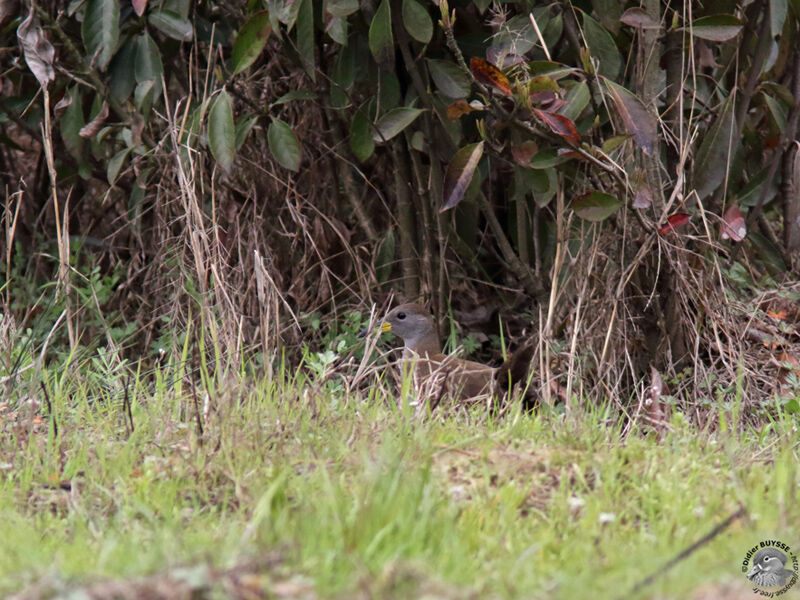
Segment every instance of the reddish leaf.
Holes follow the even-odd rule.
[[[683,213],[676,213],[667,218],[667,223],[660,228],[659,233],[663,236],[671,231],[688,223],[690,219],[690,215]]]
[[[737,204],[735,202],[727,209],[722,218],[723,222],[721,228],[721,235],[722,239],[731,239],[735,242],[739,242],[743,240],[747,233],[745,221]]]
[[[132,0],[132,5],[135,12],[137,16],[141,17],[144,13],[148,4],[148,0]]]
[[[507,95],[511,95],[511,89],[509,80],[498,68],[481,58],[473,57],[470,62],[470,68],[476,80],[482,84],[496,88]]]
[[[453,208],[461,201],[470,183],[482,155],[484,142],[481,142],[465,146],[456,152],[447,168],[444,180],[443,198],[444,202],[440,212]]]
[[[458,120],[462,116],[476,110],[466,102],[462,100],[454,102],[447,107],[446,112],[447,118],[451,120]]]
[[[569,143],[575,146],[580,145],[580,136],[573,122],[567,117],[563,115],[537,109],[533,109],[536,114],[550,129],[550,130],[563,138]]]
[[[530,167],[530,162],[533,157],[538,151],[538,147],[536,143],[532,141],[526,141],[519,144],[512,144],[510,147],[511,153],[516,163],[523,167]]]

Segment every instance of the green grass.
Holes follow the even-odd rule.
[[[533,416],[515,412],[494,422],[479,409],[417,418],[396,409],[394,401],[380,388],[369,398],[325,391],[325,386],[301,378],[278,384],[249,379],[205,384],[194,399],[191,388],[166,385],[166,375],[155,384],[131,383],[134,432],[130,434],[122,408],[119,381],[108,385],[116,391],[101,398],[98,388],[49,389],[59,433],[55,437],[52,420],[36,423],[31,410],[5,404],[0,427],[0,596],[40,582],[46,595],[106,579],[125,580],[205,565],[225,569],[267,556],[276,557],[257,582],[267,592],[279,581],[297,581],[296,589],[323,597],[568,598],[689,598],[700,589],[730,586],[750,594],[740,567],[745,551],[762,539],[779,539],[799,549],[798,450],[792,423],[774,423],[764,432],[703,433],[676,416],[664,439],[637,430],[623,437],[617,416],[599,408],[565,417],[545,410]],[[741,506],[749,513],[634,596],[630,589]],[[197,409],[203,413],[206,390],[209,409],[201,436],[196,423]],[[229,597],[212,582],[207,587],[207,597]]]

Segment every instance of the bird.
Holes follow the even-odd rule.
[[[515,382],[525,382],[533,352],[533,346],[523,346],[499,367],[495,368],[488,365],[443,354],[433,318],[421,304],[408,303],[397,306],[387,313],[381,324],[381,332],[390,332],[399,336],[404,342],[402,358],[404,369],[409,369],[421,398],[432,398],[437,403],[445,396],[457,401],[496,397],[508,392]]]
[[[788,559],[785,554],[779,550],[773,547],[761,548],[756,552],[753,558],[753,566],[746,576],[757,585],[763,587],[784,586],[789,578],[795,575],[793,571],[783,568]]]

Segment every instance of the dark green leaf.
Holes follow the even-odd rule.
[[[302,61],[303,66],[307,74],[312,81],[316,80],[314,44],[314,21],[313,0],[296,0],[302,3],[296,20],[297,49]]]
[[[453,208],[462,200],[475,172],[483,153],[484,141],[465,146],[456,152],[447,168],[445,175],[443,189],[443,205],[440,212]]]
[[[356,56],[354,50],[356,44],[350,44],[339,51],[333,73],[333,79],[336,85],[348,91],[355,81],[356,73]]]
[[[555,168],[541,169],[533,169],[516,166],[514,169],[514,197],[521,198],[528,194],[531,195],[538,206],[543,207],[547,205],[554,196],[557,190],[557,177]]]
[[[334,17],[329,20],[325,26],[325,32],[336,42],[343,46],[347,44],[348,40],[348,24],[346,18]]]
[[[382,0],[371,22],[368,35],[369,47],[375,61],[383,69],[391,70],[394,64],[394,45],[392,32],[390,0]]]
[[[192,25],[187,19],[183,19],[177,14],[167,10],[152,12],[148,15],[148,20],[151,25],[169,37],[181,41],[188,41],[192,39],[193,35],[193,29]]]
[[[270,0],[268,3],[270,14],[278,19],[278,21],[286,25],[287,32],[291,32],[294,27],[301,5],[301,0]],[[276,29],[274,25],[272,29]]]
[[[159,50],[157,46],[151,37],[147,33],[143,33],[137,40],[137,44],[134,68],[135,78],[138,84],[147,81],[160,81],[163,70],[162,62]]]
[[[357,11],[359,7],[358,0],[326,0],[325,5],[325,10],[335,17],[344,18]]]
[[[593,191],[579,197],[572,201],[570,208],[581,218],[593,222],[600,222],[606,219],[617,211],[622,204],[620,200],[615,197],[605,193],[597,191]]]
[[[402,15],[405,28],[411,37],[422,43],[427,43],[431,40],[433,32],[433,24],[427,10],[415,0],[403,0],[402,9]]]
[[[730,96],[717,118],[703,137],[696,155],[693,173],[693,184],[698,197],[702,200],[714,191],[725,179],[728,173],[728,169],[739,143],[739,139],[733,139],[735,124],[733,104],[733,96]]]
[[[395,249],[396,245],[395,240],[394,231],[390,228],[379,246],[375,260],[375,264],[376,278],[380,284],[388,281],[395,258]]]
[[[580,81],[570,85],[567,89],[565,98],[566,104],[558,112],[575,122],[588,104],[590,100],[590,91],[586,81]]]
[[[504,26],[493,39],[493,47],[497,48],[502,54],[510,54],[523,55],[532,49],[535,45],[539,44],[539,39],[532,25],[528,14],[523,14],[514,16],[506,22]],[[537,18],[537,24],[543,32],[550,20],[549,12],[545,11],[538,16],[544,17],[541,22]]]
[[[536,169],[546,169],[563,163],[569,160],[569,157],[559,155],[555,148],[542,148],[531,160],[530,167]]]
[[[68,91],[65,97],[69,103],[63,115],[60,119],[60,130],[61,136],[68,151],[75,159],[83,159],[83,152],[84,140],[80,137],[79,132],[85,124],[82,109],[82,97],[79,86],[75,86]]]
[[[120,13],[118,0],[88,0],[85,11],[82,26],[82,35],[84,46],[98,68],[102,71],[106,69],[117,48],[119,33],[119,23]]]
[[[740,206],[753,207],[757,204],[763,189],[769,169],[768,165],[749,178],[749,180],[738,192],[736,196],[736,201]],[[774,199],[778,192],[779,187],[777,181],[773,178],[764,200],[764,207]]]
[[[375,125],[375,131],[373,135],[374,142],[380,142],[388,140],[392,138],[401,132],[409,125],[422,113],[422,109],[418,109],[406,107],[400,107],[391,110],[380,118]]]
[[[355,54],[353,50],[357,44],[350,43],[339,51],[336,60],[332,76],[330,96],[332,106],[336,108],[340,108],[347,105],[349,101],[348,95],[345,92],[349,90],[355,81]]]
[[[247,137],[252,129],[258,121],[258,115],[253,115],[246,118],[239,118],[235,125],[235,148],[237,152],[245,142]]]
[[[787,413],[791,414],[795,414],[800,413],[800,402],[797,397],[788,400],[784,405],[784,409]]]
[[[209,112],[207,128],[209,146],[213,155],[217,162],[226,173],[230,173],[233,165],[235,153],[235,131],[232,102],[230,95],[224,90],[217,95],[212,104]]]
[[[240,29],[233,46],[231,57],[231,66],[234,74],[238,74],[249,67],[260,55],[272,30],[269,20],[269,11],[261,11],[252,16]]]
[[[550,20],[542,33],[546,44],[548,48],[551,48],[557,44],[562,37],[563,29],[563,16],[559,13]],[[546,9],[550,7],[542,7]]]
[[[599,64],[597,68],[599,74],[612,79],[616,78],[619,73],[622,66],[622,59],[612,36],[596,21],[585,13],[583,16],[583,29],[587,44],[591,55]]]
[[[154,100],[161,91],[160,82],[155,80],[146,80],[137,84],[134,93],[134,104],[136,108],[141,115],[146,116],[150,111]]]
[[[289,125],[280,119],[273,119],[268,130],[268,144],[271,152],[279,164],[285,168],[296,172],[299,170],[302,154],[301,147],[294,133]]]
[[[109,87],[111,95],[116,101],[121,103],[126,101],[130,96],[134,88],[136,82],[134,68],[138,44],[136,39],[131,39],[123,44],[112,60],[109,67],[110,81]]]
[[[767,237],[756,231],[749,231],[747,238],[755,248],[762,259],[771,267],[773,271],[782,273],[786,271],[787,267],[781,255],[781,250],[774,245]]]
[[[163,4],[161,1],[159,4],[162,9],[169,11],[177,15],[183,19],[188,19],[189,13],[193,0],[163,0]]]
[[[550,49],[560,40],[563,30],[563,19],[560,12],[553,15],[551,11],[551,6],[537,3],[539,5],[532,8],[531,14],[535,20],[542,34],[546,46]],[[535,43],[539,46],[539,39],[534,30],[531,31],[535,37]],[[528,22],[530,22],[530,16],[528,16]]]
[[[113,185],[116,181],[126,158],[133,148],[127,147],[119,152],[108,161],[107,170],[107,180],[110,185]]]
[[[699,38],[714,41],[721,42],[729,40],[738,35],[742,28],[742,24],[739,19],[731,15],[713,15],[700,18],[693,21],[691,29],[692,35]]]
[[[621,7],[622,3],[618,0],[592,0],[592,4],[595,14],[597,14],[603,27],[614,34],[618,34],[621,11]]]
[[[769,115],[776,128],[782,133],[784,131],[786,124],[786,112],[782,105],[774,98],[765,92],[762,96],[768,109]]]
[[[529,72],[532,77],[535,76],[545,75],[557,81],[567,76],[573,75],[576,71],[576,69],[556,62],[548,61],[530,61],[527,66]]]
[[[601,148],[603,152],[608,154],[620,146],[632,136],[626,134],[624,135],[617,135],[607,139],[604,141]]]
[[[532,193],[535,203],[540,207],[545,207],[556,194],[558,187],[558,179],[556,171],[553,167],[548,169],[531,170],[534,174],[532,181],[532,186],[530,192]]]
[[[401,92],[399,81],[393,72],[385,71],[379,71],[379,105],[383,113],[394,108],[400,104]]]
[[[372,125],[369,114],[369,105],[371,101],[367,101],[356,112],[350,126],[350,136],[349,141],[351,149],[360,162],[364,162],[371,157],[374,151],[375,143],[372,136]]]
[[[410,143],[410,147],[418,152],[425,152],[425,140],[424,136],[421,131],[415,131],[411,137]]]
[[[471,82],[469,78],[455,63],[443,60],[435,60],[429,59],[427,62],[431,76],[438,90],[446,96],[453,98],[466,98],[469,94],[471,87]]]

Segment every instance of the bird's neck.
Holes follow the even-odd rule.
[[[441,347],[438,336],[432,327],[430,330],[425,332],[414,338],[406,340],[403,354],[404,358],[410,358],[414,355],[421,356],[441,354]]]

